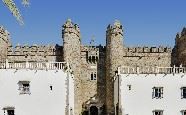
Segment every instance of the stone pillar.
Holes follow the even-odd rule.
[[[79,115],[81,112],[82,107],[81,84],[80,74],[81,66],[81,61],[80,49],[81,45],[80,34],[80,30],[78,25],[77,24],[73,24],[69,18],[63,26],[62,32],[63,44],[63,57],[65,62],[68,62],[72,70],[75,77],[74,78],[75,87],[74,85],[75,99],[75,115]]]
[[[115,73],[116,72],[118,67],[122,65],[123,51],[123,31],[121,23],[119,21],[115,21],[114,25],[110,25],[107,27],[106,36],[106,105],[107,115],[114,115],[114,79],[113,81]]]

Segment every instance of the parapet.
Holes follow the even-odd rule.
[[[124,50],[131,53],[168,53],[172,52],[172,48],[170,47],[165,47],[161,46],[157,47],[149,47],[143,46],[145,47],[128,47]]]
[[[76,37],[80,37],[80,29],[78,25],[79,24],[75,24],[70,20],[72,19],[68,19],[62,27],[62,38],[64,38],[64,36],[66,33],[70,34],[74,34],[78,36]]]
[[[28,54],[33,55],[55,55],[56,51],[57,50],[59,49],[56,47],[60,47],[61,46],[50,45],[44,46],[46,45],[40,45],[34,44],[30,46],[26,44],[24,45],[17,44],[14,48],[12,46],[8,47],[8,55],[24,55]]]
[[[182,65],[178,66],[180,67],[172,66],[174,67],[163,67],[153,66],[149,66],[137,67],[139,66],[134,67],[130,66],[122,66],[118,68],[118,73],[123,74],[182,74],[180,73],[185,74],[186,72],[186,67],[182,67]]]
[[[67,63],[65,62],[26,62],[28,61],[24,62],[19,62],[11,63],[13,62],[8,62],[8,60],[4,61],[6,62],[0,62],[0,69],[18,69],[16,70],[21,69],[28,69],[43,70],[65,70],[70,69]]]
[[[112,26],[110,23],[107,28],[107,32],[106,30],[107,35],[111,34],[115,34],[116,35],[121,34],[123,37],[123,28],[121,24],[117,19]]]

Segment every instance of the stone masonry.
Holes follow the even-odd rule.
[[[118,67],[122,65],[123,51],[123,30],[122,26],[119,21],[115,21],[114,26],[110,25],[107,27],[106,38],[106,107],[107,113],[114,115],[114,81],[114,77]]]
[[[176,35],[175,43],[175,47],[173,48],[163,46],[155,47],[126,47],[123,43],[124,32],[121,24],[119,21],[115,21],[115,23],[108,26],[106,32],[106,46],[96,46],[91,44],[86,46],[81,44],[81,35],[79,26],[68,19],[62,27],[62,33],[63,45],[39,45],[35,44],[30,46],[25,44],[24,46],[19,44],[14,47],[12,47],[10,40],[10,34],[4,27],[0,26],[0,62],[4,62],[7,58],[10,63],[19,62],[51,62],[49,61],[58,62],[65,61],[69,63],[75,77],[75,115],[84,115],[95,114],[95,111],[97,111],[99,115],[114,115],[113,90],[113,77],[117,72],[117,68],[122,65],[127,66],[139,67],[152,66],[159,66],[166,67],[175,65],[178,66],[186,66],[186,28],[183,28],[182,32]]]

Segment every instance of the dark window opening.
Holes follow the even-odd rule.
[[[186,87],[182,87],[181,90],[181,98],[184,99],[182,98],[186,99]]]
[[[154,112],[153,110],[153,115],[163,115],[163,110],[155,110]]]
[[[93,73],[91,73],[91,80],[93,80]]]
[[[182,115],[186,115],[186,110],[183,110],[181,111]]]
[[[91,73],[91,80],[97,80],[97,74],[95,73]]]
[[[7,110],[7,115],[14,115],[14,110]]]
[[[153,90],[153,98],[158,98],[156,99],[160,98],[163,98],[163,87],[154,87]]]

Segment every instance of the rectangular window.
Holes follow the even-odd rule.
[[[158,98],[156,99],[163,98],[163,87],[153,87],[153,98]]]
[[[182,110],[181,112],[182,114],[180,115],[186,115],[186,110]]]
[[[98,79],[97,78],[97,74],[95,72],[94,74],[94,80]]]
[[[92,71],[91,76],[91,80],[97,80],[97,76],[96,71],[94,74]]]
[[[92,81],[94,76],[92,72],[91,74],[91,79]]]
[[[7,115],[14,115],[14,110],[7,110]]]
[[[4,109],[3,107],[4,113],[6,115],[15,115],[14,109],[16,108],[13,107],[5,107]]]
[[[181,87],[181,97],[182,99],[186,99],[186,87]]]
[[[30,94],[30,82],[28,81],[21,81],[18,83],[19,85],[20,94]]]
[[[154,110],[153,113],[153,115],[163,115],[163,110]]]

